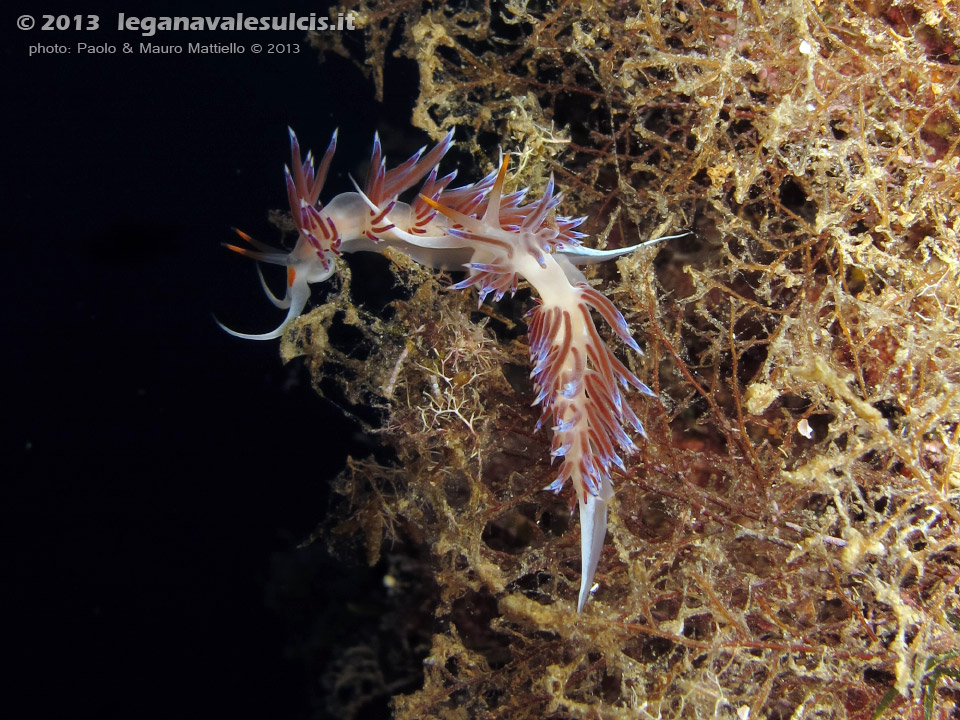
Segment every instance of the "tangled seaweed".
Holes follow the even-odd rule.
[[[529,299],[497,305],[480,324],[470,299],[442,291],[439,279],[396,257],[395,271],[409,294],[386,320],[371,317],[344,292],[303,319],[285,339],[284,356],[307,355],[318,382],[340,378],[346,395],[383,413],[378,433],[396,461],[352,460],[337,486],[345,501],[341,533],[361,533],[371,560],[417,546],[437,585],[405,588],[410,618],[432,618],[421,688],[393,698],[396,718],[958,718],[960,634],[960,287],[960,12],[955,4],[926,0],[903,2],[523,2],[450,5],[362,0],[342,7],[365,32],[363,63],[382,90],[387,47],[399,35],[399,55],[417,61],[421,81],[412,121],[437,139],[456,125],[478,158],[490,163],[500,142],[520,156],[519,184],[541,188],[551,171],[566,194],[564,212],[592,216],[587,231],[614,247],[690,226],[694,236],[618,262],[620,272],[597,275],[646,346],[646,358],[632,368],[662,399],[635,407],[650,437],[619,479],[594,601],[582,618],[572,612],[578,577],[578,536],[562,501],[540,490],[551,478],[548,436],[530,433],[535,421],[521,318]],[[357,327],[370,351],[363,363],[338,353],[322,340],[338,321]],[[318,46],[349,55],[341,40],[323,37]]]

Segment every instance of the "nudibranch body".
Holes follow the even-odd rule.
[[[526,190],[503,194],[507,164],[474,184],[448,189],[455,172],[438,179],[437,165],[452,144],[452,131],[428,153],[425,148],[396,168],[387,170],[377,138],[365,188],[335,196],[325,207],[318,199],[336,146],[336,132],[317,169],[311,154],[302,161],[298,141],[291,130],[292,169],[286,169],[287,194],[299,238],[290,253],[268,247],[240,233],[255,249],[227,246],[254,259],[287,267],[287,290],[283,298],[275,297],[261,277],[264,290],[275,306],[289,310],[285,320],[276,330],[258,336],[226,331],[245,339],[275,339],[302,312],[309,297],[309,284],[327,279],[334,271],[336,259],[341,253],[396,248],[429,267],[469,270],[467,278],[451,287],[455,289],[477,288],[481,302],[491,293],[497,299],[516,290],[520,277],[528,282],[540,297],[528,321],[529,347],[537,396],[533,404],[543,406],[537,429],[549,422],[554,432],[550,456],[562,459],[557,479],[546,489],[559,493],[569,479],[574,489],[581,519],[581,583],[577,607],[580,612],[589,596],[606,531],[607,504],[613,494],[611,475],[613,468],[626,469],[619,452],[630,453],[637,449],[624,428],[625,424],[645,438],[644,428],[620,390],[631,386],[651,397],[654,393],[621,362],[600,337],[590,310],[602,316],[625,344],[640,353],[622,315],[607,298],[589,286],[577,266],[607,260],[667,238],[660,238],[624,249],[600,251],[582,247],[579,227],[586,218],[561,217],[554,212],[561,200],[551,179],[541,199],[523,205]],[[400,202],[399,196],[426,177],[414,203]]]

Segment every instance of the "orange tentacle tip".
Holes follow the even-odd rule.
[[[499,170],[492,192],[495,193],[502,189],[505,180],[505,176],[508,168],[509,162],[508,158],[504,157]]]
[[[246,248],[241,247],[227,243],[223,243],[224,247],[232,251],[237,253],[248,257],[252,257],[251,251]]]
[[[438,212],[452,220],[457,221],[460,213],[437,202],[428,196],[421,194],[419,196],[425,203]]]

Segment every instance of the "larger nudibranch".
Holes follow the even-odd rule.
[[[614,446],[628,453],[637,449],[623,428],[625,422],[645,437],[643,426],[621,394],[617,384],[631,385],[650,396],[655,394],[618,360],[599,336],[589,309],[596,310],[631,349],[641,353],[620,313],[607,298],[588,286],[583,276],[559,250],[580,244],[574,229],[583,219],[549,218],[560,200],[551,177],[542,199],[522,207],[501,208],[503,185],[507,166],[504,162],[489,196],[483,217],[471,217],[427,199],[428,204],[456,224],[446,232],[463,240],[473,251],[469,277],[454,288],[476,287],[482,298],[493,291],[498,296],[516,289],[518,275],[531,283],[541,301],[530,313],[529,340],[533,379],[539,392],[533,404],[544,405],[537,429],[551,421],[554,434],[550,456],[563,458],[558,477],[547,489],[560,493],[568,479],[572,482],[580,509],[582,573],[577,609],[581,611],[588,597],[606,532],[607,504],[613,493],[610,477],[613,466],[626,469]]]
[[[470,275],[453,289],[478,288],[481,302],[491,292],[498,299],[517,288],[518,278],[526,279],[540,297],[529,317],[529,345],[537,396],[533,405],[543,404],[537,430],[547,421],[553,424],[552,458],[563,458],[557,479],[546,489],[559,493],[570,480],[580,509],[582,574],[577,608],[580,612],[589,596],[606,531],[607,505],[613,494],[611,475],[613,468],[626,469],[617,449],[629,454],[637,449],[624,428],[626,424],[645,438],[644,428],[617,385],[654,395],[610,350],[599,335],[590,311],[595,310],[631,350],[641,353],[622,315],[606,297],[590,287],[575,265],[603,261],[668,238],[660,238],[619,250],[599,251],[581,247],[578,226],[586,219],[555,216],[562,195],[555,193],[552,177],[541,199],[522,206],[525,191],[503,194],[507,164],[475,184],[448,190],[455,173],[437,179],[437,165],[452,143],[452,132],[426,155],[423,149],[397,168],[387,171],[376,138],[365,190],[339,194],[325,207],[318,201],[336,144],[336,132],[317,170],[310,154],[301,161],[299,145],[291,130],[293,169],[286,172],[287,192],[299,239],[288,254],[268,247],[241,233],[257,250],[228,246],[254,259],[287,266],[288,286],[284,298],[278,298],[262,283],[272,303],[289,311],[283,323],[272,332],[252,336],[223,328],[239,338],[274,339],[305,308],[310,284],[327,278],[333,271],[336,257],[342,253],[395,247],[425,265],[450,268],[466,266]],[[398,197],[426,175],[423,187],[413,205],[402,202]]]

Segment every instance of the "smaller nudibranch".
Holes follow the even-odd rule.
[[[508,162],[502,161],[498,171],[471,185],[448,189],[456,173],[438,178],[437,166],[452,144],[453,130],[428,153],[424,147],[395,169],[387,170],[378,137],[375,141],[365,188],[335,196],[325,207],[319,200],[336,145],[336,131],[317,169],[311,153],[302,161],[299,144],[291,129],[292,170],[285,168],[287,195],[298,236],[294,249],[288,253],[269,247],[237,231],[254,249],[227,245],[232,250],[259,261],[287,266],[287,289],[282,299],[273,295],[260,273],[260,280],[271,303],[289,311],[278,329],[257,336],[223,329],[237,337],[262,340],[279,337],[304,308],[309,297],[309,284],[329,278],[341,253],[396,248],[423,265],[448,269],[467,268],[469,276],[451,289],[477,288],[481,304],[490,293],[497,299],[516,290],[520,277],[527,281],[538,295],[537,304],[529,313],[528,332],[533,382],[538,393],[533,404],[543,406],[536,430],[550,422],[553,432],[550,457],[562,459],[557,479],[546,488],[558,494],[570,480],[581,512],[581,580],[577,609],[581,612],[589,596],[606,533],[607,507],[613,494],[612,469],[626,470],[622,455],[637,450],[625,427],[646,438],[644,428],[620,389],[632,387],[651,398],[656,395],[615,356],[600,336],[591,313],[595,311],[631,350],[641,353],[621,313],[605,296],[591,288],[577,266],[608,260],[683,234],[658,238],[622,249],[601,251],[582,247],[579,227],[586,218],[557,216],[555,210],[561,201],[551,177],[541,198],[523,205],[527,189],[503,194]],[[399,196],[425,178],[419,194],[411,205],[399,200]]]

